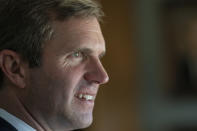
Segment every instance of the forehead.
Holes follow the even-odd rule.
[[[52,27],[54,31],[53,37],[52,38],[47,44],[49,43],[48,47],[49,46],[54,46],[51,48],[59,48],[65,49],[62,51],[69,51],[76,48],[90,48],[90,49],[98,51],[98,53],[103,52],[105,52],[105,42],[101,31],[100,26],[96,18],[70,18],[69,20],[65,21],[55,21],[52,23]]]

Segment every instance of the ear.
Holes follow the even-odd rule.
[[[1,69],[3,72],[5,76],[6,78],[7,76],[8,81],[15,85],[16,86],[20,88],[24,88],[25,86],[25,68],[21,57],[16,52],[9,50],[2,50],[0,53],[0,65]]]

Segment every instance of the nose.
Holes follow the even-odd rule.
[[[84,76],[84,78],[88,81],[92,83],[100,84],[104,84],[108,82],[109,81],[109,77],[102,64],[100,60],[94,60],[96,61],[89,62],[88,66],[87,67],[87,71]]]

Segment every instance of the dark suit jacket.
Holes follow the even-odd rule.
[[[16,129],[10,124],[5,120],[4,119],[0,117],[0,131],[17,131],[17,129]]]

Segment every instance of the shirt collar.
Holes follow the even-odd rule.
[[[5,109],[0,108],[0,117],[1,117],[13,126],[19,131],[36,131],[36,130],[27,124],[23,121],[11,114],[4,110]]]

